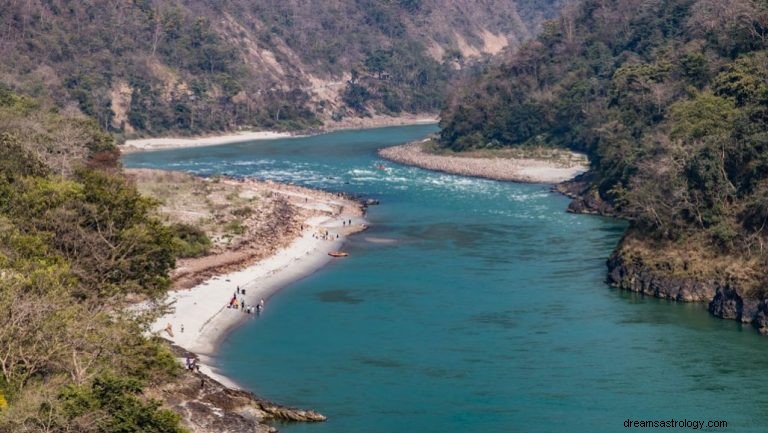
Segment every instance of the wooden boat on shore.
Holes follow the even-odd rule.
[[[349,254],[345,252],[337,251],[333,252],[328,252],[328,255],[332,257],[347,257]]]

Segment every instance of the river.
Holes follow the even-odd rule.
[[[768,339],[739,324],[709,317],[703,305],[674,303],[618,291],[605,285],[605,260],[620,239],[626,223],[608,218],[565,213],[569,199],[550,191],[548,186],[506,183],[435,173],[382,161],[376,155],[376,148],[411,141],[437,130],[435,124],[328,133],[317,136],[132,154],[123,158],[126,166],[182,170],[203,175],[223,174],[255,177],[377,198],[382,203],[369,209],[370,230],[352,237],[344,249],[351,255],[284,289],[268,301],[264,314],[233,332],[222,345],[217,361],[228,376],[261,396],[288,405],[315,409],[329,416],[327,423],[278,425],[286,433],[619,432],[626,420],[726,420],[729,428],[703,431],[762,432],[768,430],[768,394],[760,392],[759,382],[768,372]]]

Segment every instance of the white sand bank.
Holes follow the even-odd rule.
[[[265,140],[291,137],[293,135],[285,132],[265,131],[254,131],[250,132],[242,132],[231,134],[205,137],[183,138],[151,138],[130,140],[126,140],[125,144],[121,146],[122,151],[126,153],[167,149],[219,145],[258,140]]]
[[[428,141],[423,141],[380,149],[378,153],[383,158],[406,165],[411,165],[431,170],[460,175],[484,178],[496,180],[530,183],[558,183],[571,179],[588,170],[588,162],[586,156],[566,151],[562,152],[565,157],[565,161],[528,158],[494,157],[476,157],[465,155],[444,155],[432,153],[424,149],[424,144]]]
[[[173,292],[168,297],[175,311],[157,320],[152,326],[152,331],[182,347],[201,356],[202,363],[201,371],[229,386],[237,387],[233,382],[220,374],[211,365],[211,356],[215,354],[217,345],[231,328],[245,321],[259,319],[255,314],[247,314],[240,309],[226,308],[234,294],[238,300],[244,299],[247,305],[255,306],[262,298],[267,301],[262,314],[270,314],[269,297],[281,288],[316,271],[330,260],[350,260],[351,258],[333,259],[327,252],[339,250],[347,235],[365,229],[365,221],[359,214],[356,207],[344,206],[350,210],[333,217],[314,217],[307,220],[301,236],[275,254],[245,269],[212,278],[190,289]],[[323,240],[318,234],[327,232],[333,240]],[[245,295],[235,293],[238,286],[246,291]],[[173,336],[164,330],[170,324]],[[343,205],[341,200],[337,203],[329,201],[329,205]],[[342,222],[351,220],[352,224],[344,226]]]

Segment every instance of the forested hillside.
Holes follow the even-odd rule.
[[[142,397],[143,387],[169,382],[182,371],[166,347],[158,342],[144,337],[146,318],[122,310],[128,296],[154,299],[164,295],[169,283],[168,271],[173,267],[179,240],[172,227],[167,227],[150,212],[154,202],[141,196],[120,172],[112,139],[92,119],[59,115],[37,101],[19,96],[0,86],[0,311],[0,432],[181,432],[176,414],[160,408],[160,403]]]
[[[580,6],[566,8],[560,18],[545,25],[543,32],[496,68],[492,68],[477,82],[465,85],[451,99],[442,114],[442,145],[456,149],[544,144],[586,151],[591,157],[592,172],[575,208],[619,214],[631,220],[631,227],[611,262],[611,279],[616,285],[661,296],[689,300],[710,300],[718,289],[732,288],[750,298],[762,298],[768,282],[765,275],[768,207],[768,60],[765,50],[768,34],[768,5],[764,2],[745,0],[584,0]],[[758,311],[746,312],[739,318],[749,322]]]
[[[22,93],[53,100],[59,106],[79,110],[97,119],[103,129],[129,135],[224,130],[248,126],[289,129],[306,128],[332,119],[376,113],[437,112],[448,80],[485,55],[519,44],[537,31],[542,20],[552,16],[561,0],[537,2],[505,0],[487,0],[482,2],[422,0],[306,2],[274,0],[254,1],[93,0],[81,1],[12,0],[0,3],[0,79]]]

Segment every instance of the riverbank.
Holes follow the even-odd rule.
[[[322,133],[342,130],[365,129],[384,127],[414,125],[435,123],[439,122],[439,118],[437,114],[431,115],[421,115],[410,114],[395,117],[391,116],[375,115],[368,117],[347,117],[337,121],[330,121],[325,124],[322,129]]]
[[[220,145],[262,140],[267,140],[320,134],[342,130],[364,129],[382,127],[413,125],[435,123],[440,119],[435,115],[410,115],[397,116],[397,117],[377,115],[366,117],[351,117],[342,119],[338,121],[329,121],[317,130],[293,132],[265,131],[244,131],[235,133],[219,134],[211,134],[189,137],[163,137],[132,139],[126,140],[124,144],[119,147],[124,154],[137,152]]]
[[[430,139],[381,149],[377,152],[382,158],[399,163],[452,174],[490,179],[494,180],[533,183],[558,183],[571,179],[588,170],[588,162],[586,156],[569,151],[553,149],[539,149],[540,155],[529,156],[514,149],[507,150],[477,151],[461,153],[438,151]]]
[[[140,189],[147,189],[147,185],[164,184],[180,197],[194,197],[202,195],[209,202],[236,195],[251,200],[253,219],[264,220],[263,230],[251,226],[248,221],[239,221],[239,226],[248,227],[243,233],[252,235],[241,239],[224,238],[215,234],[213,253],[202,257],[180,260],[173,273],[175,290],[170,292],[167,300],[174,310],[152,323],[151,330],[182,348],[202,356],[201,371],[228,386],[237,387],[233,382],[216,371],[210,358],[230,329],[249,320],[256,320],[260,316],[239,308],[228,308],[232,296],[254,308],[262,299],[266,300],[281,288],[314,272],[333,259],[327,253],[340,249],[348,235],[366,228],[361,205],[355,201],[336,194],[296,186],[249,180],[225,179],[197,180],[215,184],[204,190],[186,187],[189,175],[155,170],[128,170],[129,175],[136,179]],[[211,217],[188,201],[181,203],[171,201],[161,206],[161,212],[173,221],[193,215],[203,221]],[[213,208],[220,214],[224,214],[222,203],[214,203]],[[230,202],[237,215],[243,203]],[[277,202],[283,208],[279,212],[270,213]],[[269,314],[268,301],[261,314]],[[155,190],[150,196],[159,196]]]
[[[245,131],[241,132],[221,135],[209,135],[193,137],[166,137],[135,139],[128,140],[120,147],[123,153],[128,153],[169,149],[207,146],[228,144],[251,141],[285,138],[293,136],[291,133],[272,131]]]

